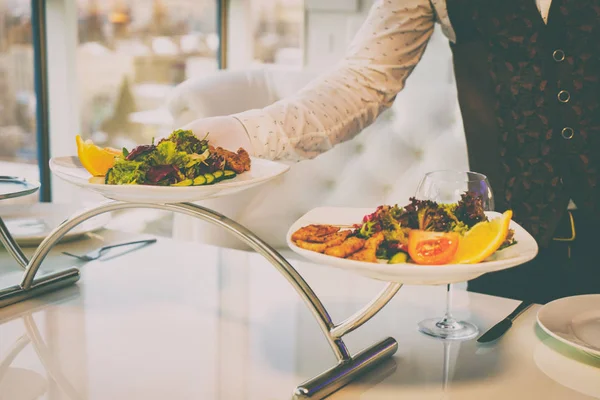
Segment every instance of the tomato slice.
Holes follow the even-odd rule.
[[[408,252],[414,263],[426,265],[438,265],[450,263],[457,251],[460,238],[458,233],[433,232],[418,230],[410,230],[409,237]]]

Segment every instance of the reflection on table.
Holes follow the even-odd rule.
[[[31,399],[56,400],[79,399],[288,399],[296,385],[332,366],[335,360],[315,321],[288,284],[266,261],[256,254],[161,239],[157,244],[109,261],[98,261],[82,265],[82,280],[74,287],[0,310],[0,399]],[[502,399],[507,398],[589,399],[600,396],[600,362],[558,352],[535,330],[535,306],[517,320],[514,327],[494,346],[482,346],[473,341],[450,343],[435,340],[417,333],[416,324],[425,315],[435,315],[444,308],[444,287],[405,287],[375,318],[346,339],[353,352],[389,335],[399,340],[399,351],[393,359],[361,380],[333,395],[332,399],[383,399],[416,398]],[[339,321],[369,301],[384,284],[324,267],[294,260],[294,264],[322,298],[334,320]],[[475,322],[483,331],[508,314],[518,302],[459,291],[455,295],[455,315]],[[65,244],[59,249],[82,253],[99,244],[93,240]],[[66,260],[55,253],[46,268],[58,268]],[[124,240],[120,233],[103,233],[105,242]],[[557,376],[547,364],[570,366]],[[6,253],[0,252],[0,268],[3,272]],[[577,373],[576,365],[585,369],[585,373]]]

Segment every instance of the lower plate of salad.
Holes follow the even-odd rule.
[[[469,281],[487,273],[515,267],[530,261],[537,255],[538,247],[534,238],[524,229],[509,217],[513,214],[481,211],[484,220],[467,225],[460,221],[451,227],[445,226],[446,232],[434,232],[440,226],[440,216],[427,210],[419,213],[409,206],[403,208],[384,206],[377,209],[361,208],[322,207],[311,210],[292,225],[287,234],[287,244],[294,252],[315,263],[343,269],[378,280],[415,285],[436,285]],[[414,250],[421,243],[427,246],[433,239],[437,244],[429,254],[433,264],[423,260],[414,260],[420,253]],[[485,253],[486,246],[498,230],[496,225],[505,221],[504,237],[489,254]],[[469,258],[469,254],[483,254],[484,259]],[[454,252],[445,260],[440,257],[440,253]],[[464,246],[479,246],[483,253],[477,249],[465,249]],[[397,210],[392,221],[389,210]],[[458,242],[454,250],[450,249],[454,240]],[[413,225],[400,228],[402,224]],[[469,230],[473,232],[469,239]],[[386,222],[387,217],[392,223]]]
[[[177,203],[198,201],[237,193],[266,182],[286,173],[289,169],[288,165],[267,160],[250,157],[243,148],[235,152],[213,147],[206,138],[200,141],[191,131],[174,131],[168,138],[155,144],[143,145],[130,150],[103,149],[77,136],[78,156],[57,157],[50,160],[50,168],[57,177],[77,186],[96,192],[110,199],[129,202],[154,203]]]

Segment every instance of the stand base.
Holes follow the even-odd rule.
[[[343,362],[332,368],[298,386],[294,392],[293,400],[310,399],[321,399],[329,395],[338,390],[360,376],[368,372],[388,359],[397,351],[398,347],[397,341],[391,337],[385,339],[366,349],[356,355],[347,361]]]
[[[465,321],[447,320],[444,318],[434,318],[432,319],[427,319],[418,323],[419,331],[425,334],[439,339],[450,340],[468,340],[477,336],[480,330],[474,325]]]
[[[17,303],[36,296],[59,289],[77,282],[80,278],[80,271],[76,268],[71,268],[65,270],[44,276],[34,281],[33,285],[29,289],[25,289],[21,286],[17,285],[0,290],[0,308]]]

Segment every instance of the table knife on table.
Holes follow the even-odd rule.
[[[503,320],[496,324],[477,339],[477,343],[489,343],[494,341],[500,338],[512,325],[514,320],[520,315],[535,303],[529,302],[522,302],[516,309]]]

